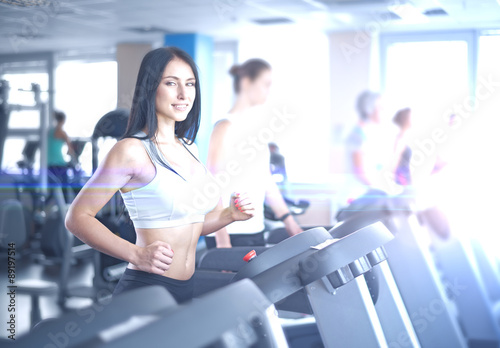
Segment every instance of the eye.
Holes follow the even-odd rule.
[[[168,86],[175,86],[175,82],[171,81],[167,81],[165,84]]]
[[[188,82],[186,85],[190,87],[194,87],[195,86],[195,82]]]

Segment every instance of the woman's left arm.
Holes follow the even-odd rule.
[[[287,205],[275,181],[273,180],[271,174],[267,175],[266,198],[265,197],[266,202],[270,207],[275,215],[284,223],[286,230],[290,236],[303,232],[303,229],[300,227],[291,214]]]
[[[219,201],[219,203],[215,209],[206,214],[202,230],[202,235],[207,235],[217,231],[223,228],[232,222],[248,220],[254,216],[255,209],[250,199],[243,194],[236,194],[231,197],[231,201],[229,207],[225,208],[222,208],[222,202]]]

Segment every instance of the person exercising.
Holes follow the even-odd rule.
[[[267,143],[255,144],[258,134],[264,129],[270,129],[269,118],[259,107],[266,102],[272,81],[271,66],[265,61],[261,59],[250,59],[242,64],[233,66],[230,71],[234,82],[233,87],[237,96],[234,105],[226,116],[214,125],[210,141],[207,165],[214,175],[221,177],[230,176],[223,188],[223,196],[227,197],[237,187],[245,191],[256,206],[255,217],[248,221],[238,222],[218,231],[215,235],[206,237],[205,240],[208,248],[215,247],[225,248],[235,246],[260,246],[265,245],[264,234],[264,201],[270,207],[279,220],[283,221],[287,232],[291,236],[302,232],[302,228],[298,225],[288,208],[276,183],[272,177],[270,169],[270,155]],[[224,175],[232,173],[233,166],[241,175]],[[256,148],[252,148],[250,144],[254,144]]]
[[[396,183],[405,186],[412,184],[410,163],[412,155],[412,149],[409,144],[408,137],[412,124],[412,110],[409,108],[403,108],[397,112],[393,118],[393,123],[397,125],[399,129],[399,133],[397,135],[394,147],[395,157],[394,174]]]
[[[66,143],[68,151],[67,152],[71,157],[75,157],[75,152],[69,137],[64,129],[64,125],[66,120],[66,114],[61,111],[55,111],[54,114],[55,126],[50,129],[48,133],[47,144],[48,151],[47,152],[47,162],[48,170],[59,182],[55,184],[59,184],[62,186],[66,201],[68,201],[68,197],[69,195],[67,191],[71,188],[68,187],[68,164],[63,155],[63,148]],[[52,191],[46,200],[49,201],[52,196]]]
[[[393,144],[382,122],[383,99],[380,93],[369,90],[365,90],[357,97],[356,106],[359,117],[358,123],[354,126],[349,135],[346,142],[347,158],[348,162],[347,167],[350,171],[352,177],[347,183],[345,188],[349,200],[370,196],[375,191],[388,191],[392,183],[392,172],[390,169],[393,151]],[[391,181],[386,180],[391,176]]]
[[[193,290],[196,246],[200,236],[214,232],[235,221],[250,219],[254,213],[253,203],[243,194],[234,194],[228,207],[223,210],[212,175],[199,160],[194,142],[200,123],[200,84],[195,63],[187,53],[173,46],[152,50],[144,57],[139,70],[130,116],[125,134],[114,146],[70,206],[66,219],[66,226],[74,235],[97,250],[129,263],[114,291],[113,296],[137,287],[152,285],[160,285],[166,288],[178,302],[185,302],[193,298]],[[121,194],[137,234],[136,243],[132,244],[116,235],[96,219],[96,215],[118,190]]]

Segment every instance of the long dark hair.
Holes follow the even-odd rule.
[[[192,69],[195,79],[196,96],[192,108],[184,121],[176,122],[175,127],[175,136],[188,144],[194,143],[200,124],[201,97],[199,78],[196,64],[190,56],[184,51],[175,47],[163,47],[148,52],[143,59],[139,70],[129,119],[125,133],[122,138],[128,138],[149,139],[155,143],[158,126],[156,111],[156,97],[157,89],[161,80],[164,70],[169,62],[177,58],[187,63]],[[158,162],[167,168],[171,169],[162,159],[156,150],[156,147],[152,147],[153,155]],[[147,134],[143,137],[136,136],[135,134],[147,127]]]
[[[256,59],[250,59],[240,65],[235,65],[231,68],[229,72],[233,77],[233,86],[235,93],[239,93],[240,89],[240,82],[242,78],[247,77],[252,81],[253,81],[260,75],[262,71],[269,70],[271,69],[271,65],[263,59],[254,58]]]

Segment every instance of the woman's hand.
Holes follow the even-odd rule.
[[[143,271],[160,275],[162,275],[169,269],[173,259],[174,253],[172,249],[169,244],[161,241],[157,241],[150,244],[145,247],[141,247],[138,252],[137,258],[133,264],[138,268]]]
[[[255,213],[255,209],[253,204],[249,198],[245,193],[239,194],[241,193],[236,193],[231,196],[230,206],[229,207],[231,214],[232,219],[235,221],[242,221],[247,220],[253,217]]]

